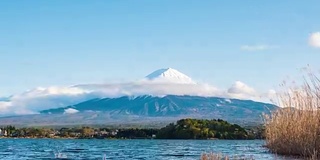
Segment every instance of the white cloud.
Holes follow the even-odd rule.
[[[236,81],[228,90],[228,93],[233,94],[245,94],[252,95],[256,94],[256,91],[252,88],[240,81]]]
[[[11,102],[1,101],[0,102],[0,112],[6,112],[8,109],[9,111],[9,109],[12,104]]]
[[[258,101],[260,102],[273,103],[276,101],[276,91],[272,89],[266,92],[259,92],[255,90],[255,89],[240,81],[237,81],[228,89],[226,94],[223,94],[231,98],[242,99]]]
[[[267,92],[267,97],[269,97],[273,99],[277,97],[277,92],[275,90],[271,89]]]
[[[79,88],[73,87],[51,87],[47,88],[39,87],[38,88],[24,92],[23,93],[14,95],[2,101],[0,99],[0,115],[11,115],[30,114],[34,114],[41,110],[52,108],[66,107],[66,106],[81,102],[81,101],[90,99],[98,96],[97,93],[90,92]]]
[[[320,32],[314,32],[316,33],[312,33],[309,38],[309,45],[316,48],[320,48]]]
[[[235,82],[228,90],[219,89],[209,84],[187,84],[167,83],[143,80],[139,81],[126,83],[87,84],[74,86],[72,87],[60,87],[38,88],[19,94],[10,97],[5,100],[0,100],[0,115],[34,114],[46,109],[65,107],[95,98],[111,97],[130,96],[150,95],[157,96],[162,96],[170,94],[173,95],[188,95],[205,96],[209,97],[213,96],[227,98],[249,99],[259,101],[266,101],[268,94],[262,94],[258,93],[251,87],[239,81]],[[70,108],[65,110],[65,114],[77,112],[76,110]]]
[[[64,114],[74,114],[80,112],[78,110],[71,108],[66,109],[64,110]]]
[[[76,86],[78,87],[86,89],[94,90],[106,96],[112,97],[116,97],[130,95],[128,96],[150,95],[159,96],[172,94],[173,95],[185,95],[208,96],[217,96],[223,94],[220,90],[213,86],[206,84],[190,84],[166,83],[154,81],[149,81],[145,80],[141,81],[129,83],[125,83],[103,84],[94,84],[80,85]]]
[[[276,48],[276,46],[266,45],[244,45],[240,47],[241,50],[250,51],[262,51]]]

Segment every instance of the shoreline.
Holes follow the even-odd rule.
[[[67,140],[102,140],[172,140],[172,141],[177,140],[181,140],[204,141],[234,141],[232,140],[241,141],[249,141],[262,140],[266,140],[264,139],[168,139],[150,138],[79,138],[69,137],[71,138],[63,137],[56,138],[40,137],[0,137],[0,139],[55,139],[60,140],[58,139]]]

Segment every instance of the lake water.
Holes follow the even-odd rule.
[[[235,155],[238,157],[245,157],[262,160],[266,159],[286,159],[272,154],[270,154],[263,146],[265,141],[259,140],[85,140],[41,139],[0,139],[0,159],[9,160],[21,160],[54,159],[97,160],[107,159],[124,160],[134,159],[145,160],[199,160],[201,153],[206,152],[214,152],[231,155]]]

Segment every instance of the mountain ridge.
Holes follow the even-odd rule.
[[[117,98],[107,98],[93,99],[74,105],[61,108],[44,110],[39,113],[44,114],[67,114],[66,109],[73,109],[79,111],[80,113],[89,112],[94,112],[107,113],[113,116],[125,116],[150,117],[148,118],[156,117],[160,118],[171,117],[179,117],[183,116],[192,117],[201,117],[207,119],[220,118],[228,120],[241,119],[244,121],[258,120],[262,114],[278,108],[278,107],[272,104],[257,102],[250,100],[229,99],[225,98],[213,97],[189,96],[185,95],[186,96],[168,95],[163,97],[151,96],[148,95],[144,96],[138,96],[136,97],[124,96]]]

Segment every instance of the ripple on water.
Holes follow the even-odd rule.
[[[224,140],[70,140],[48,139],[0,139],[0,151],[0,159],[28,160],[47,159],[61,159],[94,160],[109,159],[118,159],[157,160],[174,160],[178,159],[189,160],[199,159],[200,155],[204,152],[213,152],[227,154],[231,156],[246,157],[262,160],[275,159],[275,156],[271,154],[263,147],[264,141],[259,140],[249,141],[239,141],[235,140],[231,141],[227,140],[223,141]],[[286,159],[284,158],[276,157],[279,159]],[[60,153],[60,157],[56,156]]]

